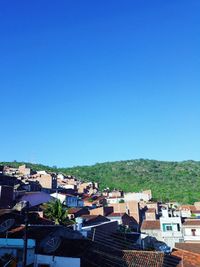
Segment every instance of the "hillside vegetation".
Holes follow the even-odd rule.
[[[71,168],[52,168],[47,166],[35,164],[25,163],[34,170],[45,170],[49,171],[62,172],[68,175],[73,175],[83,180],[100,182],[101,189],[106,187],[121,189],[127,192],[130,191],[139,191],[147,189],[151,189],[153,193],[153,197],[158,200],[175,200],[184,203],[192,203],[195,201],[200,201],[200,162],[193,161],[171,162],[139,159],[141,160],[134,160],[100,163],[90,166],[79,166]],[[14,162],[2,162],[1,164],[5,164],[18,167],[22,163]]]

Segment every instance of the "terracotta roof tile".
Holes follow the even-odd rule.
[[[200,243],[175,243],[175,248],[180,249],[191,252],[195,253],[200,254]]]
[[[199,267],[200,265],[200,255],[196,253],[194,253],[179,249],[175,250],[172,253],[173,256],[180,257],[181,261],[180,262],[177,266],[178,267]]]
[[[143,230],[154,229],[160,229],[160,221],[158,220],[144,220],[142,223],[141,229]]]
[[[73,214],[78,212],[83,209],[81,208],[70,208],[68,211],[69,214]]]
[[[200,226],[200,219],[186,219],[183,224],[185,226]]]
[[[159,252],[145,251],[124,251],[123,259],[124,259],[127,265],[125,266],[130,267],[134,266],[143,267],[162,267],[163,265],[164,257],[164,253]]]

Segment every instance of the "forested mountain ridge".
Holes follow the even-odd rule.
[[[67,175],[73,175],[83,180],[100,182],[101,188],[109,187],[110,188],[117,188],[126,191],[139,191],[147,189],[151,189],[155,199],[162,200],[176,200],[185,203],[192,203],[195,201],[200,200],[200,162],[194,161],[190,161],[174,162],[141,159],[137,160],[132,160],[100,163],[90,166],[80,166],[69,168],[62,168],[50,167],[39,164],[26,163],[26,165],[34,170],[44,170],[57,172],[61,172]],[[1,162],[0,165],[8,165],[17,167],[24,163],[20,162]]]

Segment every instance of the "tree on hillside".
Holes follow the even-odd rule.
[[[46,217],[54,221],[56,225],[60,224],[62,225],[67,223],[68,219],[69,220],[67,216],[67,208],[65,207],[64,206],[59,199],[58,200],[54,200],[45,204],[44,207],[44,213]]]

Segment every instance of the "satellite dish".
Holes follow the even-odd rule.
[[[60,236],[57,236],[53,234],[50,236],[49,236],[43,240],[42,241],[40,245],[44,252],[47,253],[51,253],[55,251],[60,245],[61,244],[61,240]]]
[[[13,226],[15,222],[15,219],[8,219],[6,220],[2,223],[0,225],[0,233],[1,233],[5,232]]]

